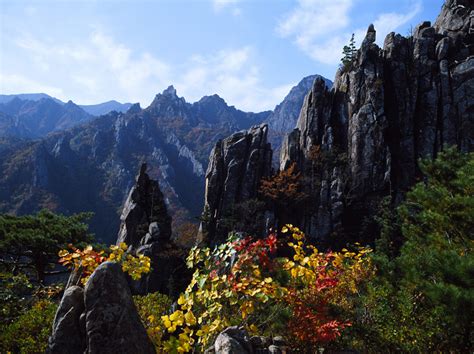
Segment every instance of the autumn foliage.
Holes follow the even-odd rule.
[[[339,337],[345,328],[351,326],[351,322],[346,318],[334,316],[331,311],[334,307],[339,307],[342,312],[350,306],[350,297],[357,293],[359,284],[373,275],[373,268],[367,255],[372,249],[355,245],[356,251],[352,252],[344,249],[340,252],[319,252],[314,246],[305,245],[303,232],[288,224],[283,230],[284,234],[291,231],[293,240],[289,245],[294,251],[293,260],[283,259],[283,268],[290,273],[291,279],[288,289],[288,294],[285,300],[292,310],[292,315],[288,325],[290,331],[295,339],[306,346],[333,341]]]
[[[159,352],[174,353],[183,353],[206,348],[224,328],[233,325],[244,326],[252,335],[273,333],[271,318],[281,312],[286,312],[279,319],[293,347],[314,350],[320,345],[337,339],[350,324],[349,319],[333,313],[332,308],[336,306],[348,307],[345,298],[352,296],[361,282],[372,274],[372,268],[367,256],[371,249],[356,246],[356,252],[345,250],[341,252],[320,252],[315,248],[305,244],[303,232],[288,224],[282,231],[291,234],[292,241],[289,245],[294,253],[292,258],[276,257],[278,241],[274,233],[263,239],[240,238],[231,235],[227,242],[212,249],[193,247],[187,259],[188,266],[194,269],[193,277],[187,289],[178,299],[178,308],[173,312],[160,317],[150,316],[146,319],[148,331]]]
[[[306,198],[306,194],[302,190],[301,173],[297,171],[296,164],[293,163],[290,167],[278,173],[270,178],[264,179],[261,181],[260,192],[265,198],[273,202],[277,207],[286,207],[298,204]]]
[[[135,255],[126,252],[128,247],[123,241],[120,245],[111,245],[108,250],[95,251],[91,245],[82,250],[70,245],[70,250],[61,250],[59,253],[59,263],[75,270],[81,273],[81,283],[85,285],[90,276],[97,267],[102,263],[106,261],[112,261],[122,264],[122,270],[127,273],[135,280],[140,279],[142,275],[149,272],[151,262],[150,258],[141,254]]]

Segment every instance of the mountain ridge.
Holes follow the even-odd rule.
[[[99,117],[92,117],[88,121],[62,131],[53,131],[47,136],[35,142],[12,141],[14,148],[3,147],[0,151],[0,166],[5,172],[0,179],[0,211],[21,214],[29,213],[44,207],[67,214],[75,212],[91,210],[97,214],[92,221],[92,230],[104,241],[111,242],[118,226],[118,211],[125,199],[128,190],[132,187],[137,169],[144,162],[148,163],[150,177],[158,180],[175,223],[192,222],[200,215],[204,196],[204,180],[210,152],[216,142],[237,131],[246,130],[267,120],[272,112],[268,111],[257,113],[245,112],[227,104],[225,100],[216,94],[205,96],[193,103],[189,103],[177,93],[172,85],[156,95],[149,107],[142,108],[139,104],[131,105],[126,113],[112,112]],[[63,105],[75,105],[71,102]]]

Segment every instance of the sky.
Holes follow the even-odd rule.
[[[195,102],[203,96],[217,93],[229,104],[246,111],[261,111],[274,108],[303,77],[317,73],[333,80],[340,61],[342,48],[354,32],[357,44],[361,42],[370,23],[374,23],[377,33],[377,43],[382,46],[385,36],[392,31],[406,35],[421,21],[435,21],[444,0],[85,0],[81,1],[57,0],[0,0],[0,94],[43,92],[65,101],[71,100],[79,104],[94,104],[114,99],[121,102],[139,102],[144,107],[148,106],[156,95],[172,84],[188,102]]]

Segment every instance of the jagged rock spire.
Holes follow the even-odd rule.
[[[170,240],[171,234],[171,219],[168,213],[164,198],[157,181],[151,179],[147,173],[147,164],[143,163],[136,178],[136,184],[132,188],[124,205],[121,217],[121,223],[117,239],[117,243],[124,242],[134,247],[149,243],[154,239],[157,241],[166,242]],[[150,225],[153,230],[153,236],[146,232],[150,229]]]
[[[152,271],[137,282],[131,282],[133,292],[141,294],[158,291],[174,296],[182,290],[185,285],[188,272],[184,263],[185,254],[171,239],[171,218],[168,213],[164,198],[157,181],[151,179],[147,173],[147,164],[143,163],[137,176],[136,183],[132,188],[124,205],[121,220],[122,220],[117,240],[117,244],[124,242],[130,247],[128,251],[144,254],[151,258]]]

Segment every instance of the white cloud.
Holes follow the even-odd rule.
[[[73,45],[64,45],[36,39],[30,34],[16,40],[17,46],[25,50],[35,65],[38,73],[48,77],[47,81],[51,80],[61,83],[69,81],[68,88],[57,94],[58,98],[67,100],[73,97],[81,103],[94,103],[98,101],[110,99],[111,92],[115,95],[114,99],[134,102],[139,101],[148,103],[154,96],[154,92],[159,90],[170,82],[170,67],[146,52],[135,55],[130,48],[101,32],[93,32],[87,41]],[[52,94],[48,89],[43,91]],[[27,86],[26,81],[21,81]]]
[[[14,74],[5,82],[2,91],[18,92],[44,92],[66,101],[70,99],[82,104],[90,104],[113,99],[121,101],[139,102],[145,107],[151,102],[156,93],[160,92],[170,84],[174,84],[178,90],[178,94],[183,96],[190,102],[198,100],[203,96],[217,93],[230,104],[247,111],[259,111],[271,109],[282,100],[294,83],[270,87],[262,83],[260,69],[257,63],[255,50],[248,46],[224,50],[204,55],[196,54],[180,63],[169,64],[147,52],[138,53],[128,46],[99,31],[95,31],[83,42],[76,41],[74,45],[58,43],[36,38],[30,34],[23,36],[16,40],[16,45],[27,53],[21,55],[30,58],[33,64],[32,79],[46,84],[42,85]],[[16,72],[24,72],[17,68]],[[15,73],[14,68],[9,69]]]
[[[421,2],[417,1],[413,5],[409,12],[405,14],[397,13],[386,13],[380,14],[374,22],[374,25],[378,33],[382,34],[378,37],[379,43],[383,43],[386,35],[392,31],[398,28],[407,23],[422,10]]]
[[[354,27],[350,11],[355,0],[298,0],[298,5],[277,25],[277,31],[282,37],[291,38],[300,49],[316,61],[329,65],[338,63],[341,57],[342,48],[350,39],[351,33],[355,33],[356,42],[360,44],[365,35],[367,27],[353,29]],[[380,13],[373,21],[377,34],[377,43],[381,44],[387,34],[410,21],[421,9],[421,0],[416,0],[407,13]]]

